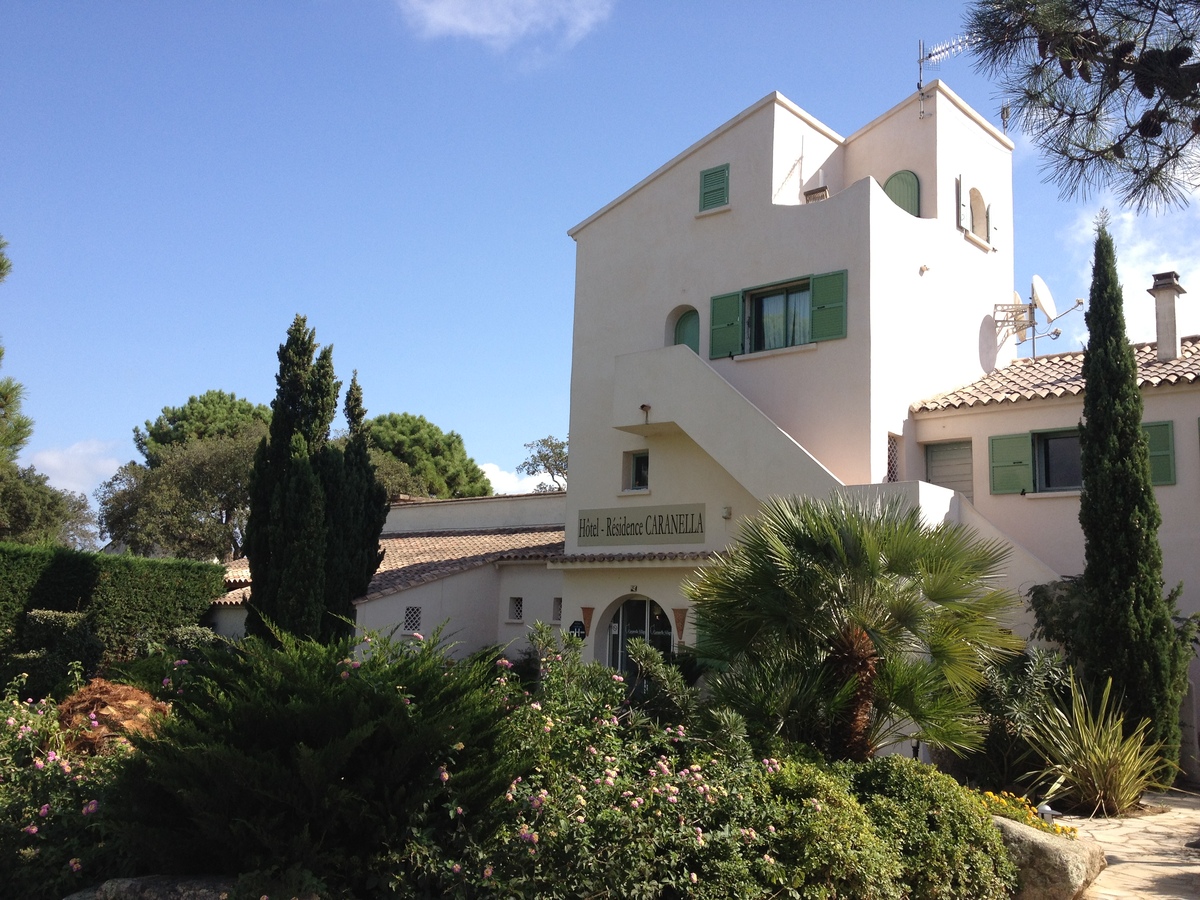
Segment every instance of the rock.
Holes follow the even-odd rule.
[[[112,879],[97,887],[70,895],[66,900],[228,900],[234,885],[233,879],[210,877],[176,878],[160,876]]]
[[[1071,839],[1051,834],[999,816],[993,816],[1009,854],[1019,871],[1019,881],[1014,900],[1077,900],[1107,865],[1103,850],[1093,841]]]

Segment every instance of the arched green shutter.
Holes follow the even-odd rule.
[[[920,212],[919,181],[916,174],[908,170],[903,170],[895,173],[888,179],[884,187],[885,192],[894,203],[914,217],[919,217]]]
[[[689,310],[680,316],[675,325],[674,341],[676,345],[683,344],[689,347],[695,353],[699,354],[699,318],[697,310]]]

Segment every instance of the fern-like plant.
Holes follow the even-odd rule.
[[[1172,767],[1164,760],[1162,744],[1149,739],[1150,721],[1144,718],[1126,734],[1124,719],[1117,702],[1112,701],[1112,678],[1108,679],[1097,703],[1093,704],[1072,674],[1070,682],[1071,707],[1069,713],[1049,703],[1035,719],[1028,736],[1029,743],[1045,765],[1041,770],[1030,774],[1036,776],[1036,786],[1046,785],[1046,800],[1061,798],[1071,809],[1108,816],[1119,815],[1133,808],[1147,790],[1164,789],[1170,784],[1162,779],[1162,773],[1172,774]]]

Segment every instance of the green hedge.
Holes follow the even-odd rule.
[[[80,552],[64,548],[37,547],[0,542],[0,659],[11,660],[2,674],[6,680],[12,676],[12,658],[16,653],[37,651],[46,647],[43,631],[25,615],[34,610],[84,613],[88,630],[103,644],[103,664],[133,658],[136,648],[150,642],[165,643],[172,631],[180,626],[196,624],[217,596],[224,592],[224,569],[217,564],[171,559],[151,559]]]

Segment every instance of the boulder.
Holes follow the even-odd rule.
[[[1089,840],[1074,840],[1045,832],[999,816],[993,816],[1010,856],[1019,871],[1018,889],[1013,900],[1078,900],[1107,864],[1104,853],[1098,844]]]

